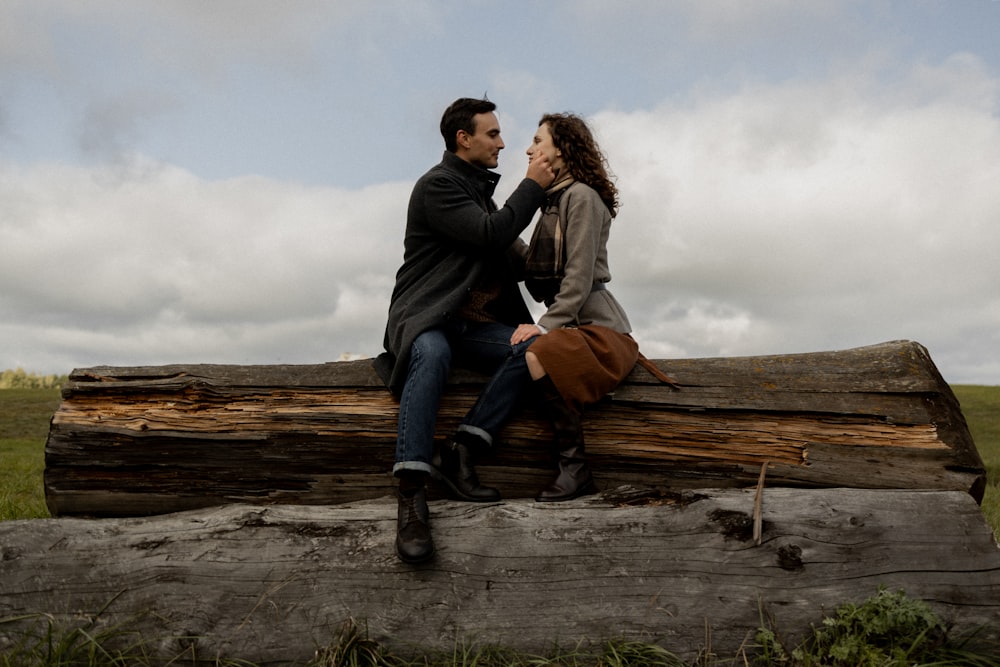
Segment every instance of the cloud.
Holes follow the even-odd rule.
[[[413,40],[433,40],[442,33],[441,12],[431,12],[426,2],[349,3],[308,0],[277,4],[255,0],[204,3],[175,0],[142,5],[121,0],[26,2],[18,0],[0,5],[0,36],[17,35],[17,40],[0,40],[0,114],[11,142],[4,145],[5,159],[68,160],[80,164],[116,159],[133,152],[182,167],[207,178],[225,178],[254,172],[314,183],[335,182],[361,186],[372,181],[339,164],[368,147],[363,135],[353,131],[367,123],[380,124],[383,132],[403,133],[396,125],[400,110],[412,96],[412,81],[425,78],[428,71],[414,65]]]
[[[0,281],[4,286],[2,304],[8,329],[20,331],[19,340],[46,339],[73,364],[102,363],[136,364],[192,361],[330,360],[345,352],[377,352],[382,335],[372,336],[383,321],[396,265],[401,254],[401,218],[410,185],[385,184],[357,191],[306,187],[251,177],[208,183],[178,168],[136,159],[130,165],[92,169],[54,165],[0,170],[0,204],[9,213],[0,224]]]
[[[500,201],[523,173],[523,151],[541,112],[571,110],[589,115],[619,179],[624,205],[611,237],[612,289],[626,306],[645,354],[658,357],[764,354],[844,348],[903,337],[921,341],[950,380],[998,382],[997,245],[1000,87],[994,63],[967,49],[967,28],[987,15],[986,3],[961,11],[958,32],[898,27],[892,7],[858,3],[729,2],[519,3],[516,9],[431,2],[358,3],[168,2],[139,6],[119,0],[0,3],[0,296],[0,365],[51,373],[94,364],[314,362],[379,351],[393,276],[401,258],[405,207],[412,181],[439,157],[438,113],[454,96],[487,92],[499,103],[505,140]]]
[[[1000,125],[994,111],[996,83],[967,55],[938,64],[913,67],[910,77],[887,89],[870,73],[826,81],[761,84],[730,94],[701,95],[646,111],[599,113],[591,119],[619,180],[624,205],[614,227],[610,246],[614,291],[625,304],[646,355],[663,358],[783,353],[845,348],[906,337],[926,344],[941,368],[966,381],[988,381],[1000,373],[996,352],[1000,271],[992,256],[999,240]],[[291,363],[332,360],[344,353],[376,354],[401,249],[403,218],[411,182],[388,183],[355,190],[300,185],[256,176],[207,181],[174,166],[132,155],[128,160],[93,168],[48,164],[0,170],[0,274],[9,366],[18,365],[19,345],[44,347],[50,356],[29,365],[44,372],[102,363],[134,365],[175,362]]]
[[[91,101],[83,111],[78,132],[80,147],[85,154],[99,161],[116,160],[129,152],[150,120],[167,112],[170,107],[176,106],[176,100],[169,96],[153,94],[149,91],[134,91],[113,99],[104,99]]]
[[[14,0],[0,4],[0,72],[14,72],[23,67],[33,71],[50,70],[53,63],[53,46],[46,33],[43,13],[37,7],[38,3],[21,0]]]
[[[639,339],[655,349],[673,350],[681,356],[772,353],[841,348],[899,338],[912,338],[939,349],[950,365],[965,337],[956,324],[978,330],[1000,327],[995,286],[1000,283],[1000,268],[990,257],[1000,244],[1000,204],[994,184],[1000,181],[1000,124],[994,112],[997,85],[974,60],[962,55],[934,67],[922,65],[887,93],[866,76],[830,81],[749,87],[736,94],[699,98],[645,112],[600,114],[594,119],[619,179],[624,205],[613,230],[614,284],[632,315]],[[996,354],[987,344],[979,348],[978,367],[996,368]],[[960,375],[986,377],[966,359],[952,368]],[[931,95],[929,81],[949,81]]]

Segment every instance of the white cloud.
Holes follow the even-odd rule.
[[[78,364],[233,359],[257,361],[331,359],[345,352],[377,353],[382,335],[371,335],[383,322],[395,266],[401,254],[402,217],[410,184],[388,184],[357,191],[303,187],[254,177],[207,183],[179,169],[137,160],[126,168],[89,169],[52,165],[0,170],[0,206],[9,213],[0,224],[0,281],[4,286],[2,302],[9,330],[16,330],[22,345],[38,339],[79,355]],[[3,353],[16,358],[23,353],[9,345]]]
[[[248,363],[315,361],[378,351],[394,274],[401,257],[405,204],[413,180],[441,154],[437,114],[453,97],[486,92],[499,104],[506,142],[500,200],[524,174],[524,149],[541,112],[569,110],[590,114],[620,184],[625,204],[611,236],[612,288],[627,307],[646,355],[661,357],[734,355],[834,349],[906,337],[925,343],[948,379],[994,383],[1000,378],[997,237],[1000,146],[998,53],[990,31],[998,3],[895,5],[852,2],[678,2],[458,4],[429,0],[381,3],[168,0],[158,3],[11,0],[0,5],[0,366],[41,372],[64,372],[74,366],[202,361]]]
[[[615,287],[629,306],[640,341],[687,356],[770,353],[841,348],[899,338],[916,338],[933,349],[938,344],[950,363],[961,321],[979,327],[1000,326],[995,294],[1000,271],[992,256],[1000,245],[1000,204],[995,185],[1000,179],[1000,124],[989,102],[996,83],[962,57],[933,68],[921,66],[888,96],[863,77],[856,80],[764,86],[639,113],[603,113],[596,118],[622,189],[624,205],[613,232]],[[928,95],[927,80],[951,81],[934,96]],[[964,362],[954,372],[984,377]],[[997,358],[995,351],[983,345],[980,360]]]
[[[686,102],[633,113],[608,111],[591,119],[619,179],[624,205],[611,237],[612,287],[627,308],[644,352],[653,357],[720,356],[839,349],[900,338],[919,340],[952,377],[984,382],[996,377],[999,266],[992,256],[999,244],[1000,127],[987,94],[997,83],[964,56],[933,67],[919,65],[908,80],[887,91],[864,76],[820,82],[749,86],[736,93],[694,96]],[[303,186],[254,176],[207,182],[182,169],[135,157],[113,166],[87,168],[50,164],[0,170],[0,274],[8,366],[30,364],[55,373],[78,365],[186,362],[284,363],[330,360],[346,353],[376,354],[380,349],[384,315],[400,255],[408,181],[354,190]],[[507,156],[508,187],[521,169]],[[45,348],[49,358],[20,351],[21,346]],[[927,81],[951,81],[932,96]]]

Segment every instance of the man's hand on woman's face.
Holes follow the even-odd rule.
[[[530,158],[526,177],[537,182],[541,187],[546,188],[551,185],[555,177],[555,173],[552,168],[548,157],[539,152],[535,154]]]

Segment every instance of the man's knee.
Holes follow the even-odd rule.
[[[451,347],[444,333],[437,330],[431,330],[418,335],[414,340],[411,347],[411,354],[410,373],[418,372],[422,373],[435,372],[447,374],[449,372],[452,358],[452,352]]]

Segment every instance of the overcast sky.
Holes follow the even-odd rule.
[[[415,179],[441,158],[440,113],[455,97],[488,95],[497,104],[506,147],[500,158],[499,204],[525,174],[527,144],[542,112],[573,111],[591,121],[616,176],[624,202],[610,239],[611,287],[630,315],[640,347],[650,358],[734,356],[838,350],[905,338],[923,343],[949,383],[1000,384],[1000,2],[989,0],[822,1],[796,0],[335,1],[331,0],[0,0],[0,367],[61,374],[85,366],[184,363],[314,363],[379,353],[394,274],[400,263],[407,197]]]

